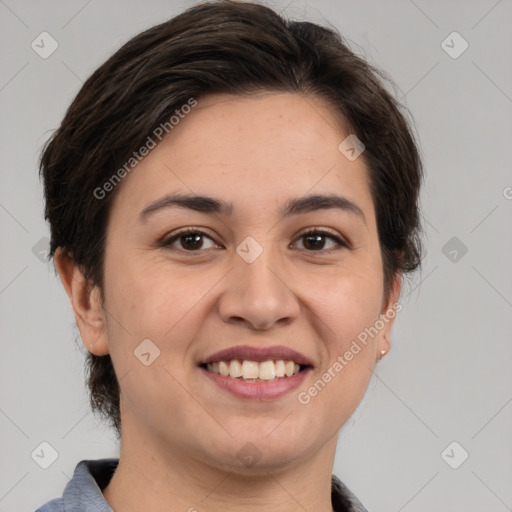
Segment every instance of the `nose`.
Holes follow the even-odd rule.
[[[224,289],[219,298],[218,308],[222,320],[227,323],[244,325],[253,330],[268,330],[275,326],[288,324],[298,317],[300,306],[298,298],[292,289],[292,283],[287,282],[285,273],[275,257],[272,257],[271,251],[266,248],[259,257],[251,263],[247,262],[237,254],[234,255],[234,267],[224,282]]]

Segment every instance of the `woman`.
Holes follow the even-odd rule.
[[[62,497],[44,505],[39,511],[252,510],[364,511],[364,506],[332,472],[338,432],[362,400],[376,362],[387,352],[403,274],[417,268],[420,262],[418,197],[421,180],[421,165],[414,139],[399,106],[382,85],[375,70],[351,52],[336,32],[310,23],[287,21],[270,9],[257,4],[220,1],[199,5],[131,39],[87,80],[41,155],[41,172],[45,185],[46,216],[51,228],[51,254],[72,305],[87,353],[92,407],[110,420],[121,440],[120,460],[80,461]]]

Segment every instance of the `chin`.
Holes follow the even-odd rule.
[[[291,432],[284,429],[279,434],[274,430],[281,420],[272,422],[273,428],[268,428],[269,421],[265,421],[265,428],[251,428],[241,424],[238,430],[232,432],[233,438],[224,436],[222,441],[204,448],[211,464],[222,469],[242,474],[256,474],[260,472],[276,471],[284,469],[290,465],[296,464],[299,459],[307,458],[309,452],[316,451],[313,446],[308,445],[305,440],[311,440],[311,434],[301,433],[295,429]]]

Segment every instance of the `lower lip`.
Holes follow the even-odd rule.
[[[310,370],[309,367],[290,377],[277,378],[271,381],[261,382],[247,382],[241,379],[223,376],[209,371],[201,367],[200,368],[204,375],[210,379],[221,388],[240,398],[258,400],[267,400],[276,399],[283,396],[299,387],[306,377]]]

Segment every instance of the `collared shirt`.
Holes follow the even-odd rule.
[[[108,485],[118,464],[118,459],[101,459],[99,460],[84,460],[78,463],[73,476],[66,486],[62,497],[53,500],[39,508],[36,512],[114,512],[103,497],[102,490]],[[334,512],[367,512],[367,510],[351,492],[337,477],[332,475],[332,486],[331,499]]]

